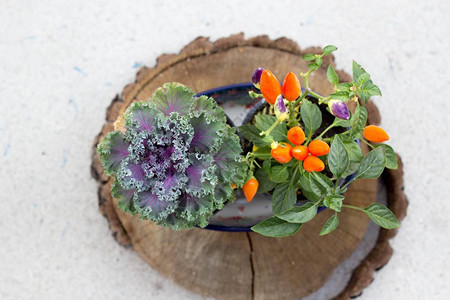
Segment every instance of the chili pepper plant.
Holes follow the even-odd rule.
[[[266,236],[275,237],[283,237],[295,234],[303,224],[308,222],[316,216],[319,207],[325,207],[335,212],[323,226],[320,235],[325,235],[336,229],[339,223],[338,215],[344,207],[357,210],[365,214],[379,226],[389,229],[398,228],[400,224],[392,212],[382,204],[375,203],[363,208],[346,204],[344,194],[351,183],[360,178],[378,178],[385,168],[397,169],[397,159],[394,151],[389,145],[381,144],[390,138],[383,129],[374,125],[366,126],[367,112],[365,105],[371,96],[381,95],[380,89],[374,84],[366,70],[353,60],[353,82],[340,83],[337,73],[330,64],[327,70],[327,79],[334,87],[334,93],[324,96],[312,91],[309,85],[309,76],[322,65],[323,57],[338,49],[331,45],[324,47],[322,54],[306,54],[302,58],[309,62],[307,72],[298,74],[305,80],[303,90],[295,73],[289,72],[281,85],[271,70],[255,69],[251,80],[260,93],[250,92],[252,98],[264,98],[272,113],[264,113],[256,114],[251,123],[238,127],[244,138],[252,143],[253,147],[245,156],[245,161],[248,166],[247,178],[243,190],[249,202],[256,193],[271,193],[273,216],[252,227],[252,230]],[[370,147],[370,152],[364,156],[359,145],[362,141]],[[331,124],[324,124],[324,112],[334,118]],[[355,102],[356,108],[352,114],[347,107],[346,102]]]

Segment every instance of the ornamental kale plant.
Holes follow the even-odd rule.
[[[313,219],[318,212],[318,207],[325,207],[333,211],[333,215],[323,226],[320,235],[325,235],[335,230],[339,223],[338,214],[343,207],[363,212],[378,225],[386,229],[398,228],[400,224],[392,212],[385,206],[375,203],[363,208],[346,204],[344,194],[351,182],[359,178],[378,178],[385,168],[397,169],[397,159],[394,151],[389,145],[369,143],[382,143],[390,138],[382,128],[372,125],[366,127],[367,113],[365,105],[371,96],[381,95],[381,91],[372,81],[369,74],[357,63],[353,61],[353,82],[340,82],[337,74],[332,65],[328,66],[327,75],[328,80],[334,87],[334,93],[324,96],[312,91],[309,86],[309,76],[322,65],[322,58],[338,49],[331,45],[324,48],[321,54],[308,53],[302,58],[309,62],[307,72],[299,74],[304,80],[304,87],[302,91],[298,77],[292,72],[287,74],[282,85],[270,71],[259,68],[254,71],[252,80],[256,88],[260,89],[261,93],[249,92],[250,96],[256,98],[263,97],[273,113],[257,114],[251,123],[241,126],[239,130],[245,139],[253,143],[253,150],[247,154],[246,159],[249,169],[247,179],[252,185],[244,185],[244,192],[250,202],[255,193],[271,193],[273,216],[252,227],[252,230],[266,236],[279,237],[291,235],[297,232],[303,224]],[[364,156],[359,145],[361,141],[370,147],[371,151]],[[351,114],[345,102],[354,102],[356,109]],[[307,201],[300,206],[298,200],[302,198]],[[325,117],[333,120],[326,124]]]
[[[224,203],[235,198],[233,187],[242,187],[248,167],[243,161],[241,155],[242,150],[235,129],[226,124],[226,117],[222,108],[218,107],[214,99],[205,96],[197,97],[193,91],[178,83],[166,83],[154,93],[149,101],[133,103],[118,120],[115,125],[115,131],[109,133],[98,145],[98,152],[106,174],[113,177],[113,183],[111,191],[113,197],[119,199],[119,207],[124,211],[131,214],[139,214],[142,219],[148,219],[162,225],[176,230],[196,226],[205,227],[214,210],[223,209]]]

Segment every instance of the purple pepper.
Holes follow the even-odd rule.
[[[260,89],[260,82],[261,76],[264,70],[263,68],[259,68],[255,69],[252,75],[252,82],[256,88]]]
[[[276,100],[274,107],[275,114],[278,120],[281,121],[282,121],[288,118],[289,114],[284,101],[285,101],[282,95],[279,95]]]
[[[333,99],[328,101],[328,105],[330,110],[333,115],[341,119],[347,120],[348,118],[349,120],[350,115],[349,111],[346,105],[343,101]]]

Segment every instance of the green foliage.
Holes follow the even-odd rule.
[[[274,191],[271,199],[272,203],[272,210],[274,214],[278,214],[283,212],[291,208],[296,204],[297,198],[296,191],[291,183],[282,183],[277,185]]]
[[[310,173],[306,172],[301,175],[300,179],[300,183],[302,190],[303,194],[309,199],[314,202],[318,203],[325,197],[331,193],[333,186],[332,181],[325,175],[320,173],[314,172]]]
[[[317,213],[317,206],[314,202],[309,202],[301,206],[297,206],[293,207],[286,211],[282,213],[277,215],[277,217],[290,223],[296,223],[300,224],[305,223],[313,219]]]
[[[274,189],[276,185],[276,183],[271,180],[269,174],[262,168],[260,168],[256,171],[255,176],[259,183],[257,193],[262,194],[262,193],[266,193]]]
[[[315,60],[315,55],[311,53],[308,53],[304,55],[303,54],[302,59],[306,61],[310,61]]]
[[[247,124],[239,127],[239,131],[245,139],[246,139],[252,142],[255,146],[260,147],[264,147],[270,145],[271,140],[266,137],[262,137],[260,134],[261,130],[258,129],[255,125]]]
[[[376,178],[380,176],[384,169],[385,165],[385,150],[381,146],[370,151],[364,159],[362,160],[360,165],[355,174],[356,178]]]
[[[273,216],[252,227],[252,231],[256,232],[262,235],[269,237],[284,237],[292,235],[296,233],[300,228],[303,224],[294,223],[290,223],[275,216]]]
[[[338,213],[334,213],[327,221],[321,230],[320,233],[321,236],[326,235],[335,230],[339,224],[339,220],[337,214]]]
[[[399,222],[393,213],[386,207],[378,203],[374,203],[364,209],[363,212],[373,221],[378,225],[386,229],[394,229],[400,227],[400,223]]]
[[[331,171],[336,178],[341,178],[349,166],[350,162],[348,153],[339,135],[335,135],[332,142],[328,156],[328,165]]]
[[[301,117],[305,127],[305,132],[307,136],[312,136],[313,133],[321,126],[322,122],[322,115],[320,110],[318,106],[310,101],[305,99],[301,107]]]
[[[392,147],[388,145],[384,144],[380,144],[375,146],[375,147],[379,147],[384,148],[385,158],[385,167],[389,169],[393,169],[394,170],[398,168],[398,165],[397,156],[394,151]]]
[[[324,47],[323,51],[323,55],[328,55],[330,54],[338,49],[336,46],[332,45],[326,45],[328,46]]]
[[[333,214],[323,227],[319,235],[325,235],[335,230],[339,223],[338,213],[345,207],[358,210],[365,213],[376,223],[385,228],[395,228],[400,224],[391,211],[380,204],[374,204],[366,208],[357,207],[345,204],[345,194],[350,183],[359,178],[378,178],[385,168],[396,169],[398,165],[396,154],[390,146],[382,144],[374,146],[370,145],[372,149],[365,157],[357,140],[361,138],[368,119],[368,112],[365,105],[371,96],[382,95],[379,87],[374,84],[368,72],[353,60],[352,71],[353,79],[349,82],[339,82],[339,77],[332,65],[326,65],[328,81],[333,85],[334,91],[326,97],[312,91],[309,85],[309,76],[324,65],[324,57],[337,50],[335,46],[329,45],[324,48],[322,53],[307,53],[301,58],[309,63],[306,72],[300,74],[304,81],[303,90],[297,99],[286,104],[289,110],[288,120],[277,119],[274,115],[257,114],[251,123],[240,127],[243,137],[259,148],[247,155],[251,176],[256,165],[258,167],[254,173],[260,183],[258,193],[271,193],[272,208],[274,216],[253,227],[253,230],[267,236],[281,237],[293,234],[305,223],[313,219],[317,213],[318,206],[333,210]],[[306,136],[303,146],[308,146],[312,139],[324,140],[330,147],[329,152],[318,157],[326,165],[322,172],[307,172],[304,167],[306,163],[290,157],[284,160],[277,156],[277,160],[271,156],[271,148],[276,148],[281,141],[296,147],[287,140],[288,129],[298,126],[304,130]],[[354,113],[339,114],[330,110],[338,104],[343,111],[347,110],[344,103],[335,100],[340,100],[348,104],[355,102],[356,106]],[[329,124],[330,117],[321,114],[327,111],[319,107],[329,104],[326,110],[333,115],[333,123]],[[300,197],[306,197],[308,201],[301,206],[297,206]],[[253,93],[255,97],[261,94]],[[290,161],[284,164],[280,161]]]
[[[350,162],[360,162],[363,158],[364,157],[360,147],[356,142],[355,140],[349,139],[345,139],[341,141],[343,145],[347,154],[348,154],[348,158]]]
[[[325,206],[337,212],[340,212],[343,204],[343,199],[344,201],[345,197],[341,195],[331,195],[326,198],[325,198],[324,202],[323,202]]]
[[[334,85],[337,85],[339,81],[338,75],[337,74],[333,67],[330,65],[329,64],[327,71],[327,78],[330,83]]]
[[[382,94],[378,86],[375,85],[370,78],[370,75],[357,63],[353,60],[353,80],[357,87],[356,94],[366,103],[371,96],[379,95],[381,96]]]
[[[358,139],[360,136],[365,126],[367,121],[367,117],[368,113],[367,114],[367,109],[363,106],[358,105],[355,110],[355,112],[352,116],[351,125],[352,125],[349,133],[350,138],[354,139]]]
[[[341,100],[344,101],[344,102],[349,100],[350,96],[350,92],[348,91],[338,91],[329,95],[333,99]]]
[[[284,183],[288,180],[289,176],[288,166],[284,165],[278,165],[273,167],[272,166],[270,177],[271,181],[272,181],[275,183]]]
[[[273,124],[277,121],[275,116],[267,115],[256,115],[255,118],[255,125],[260,131],[260,132],[268,130],[271,126]],[[285,123],[284,122],[274,127],[270,134],[274,140],[281,142],[283,141],[287,141],[287,128]]]

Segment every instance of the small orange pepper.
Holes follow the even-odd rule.
[[[292,146],[286,143],[280,143],[276,148],[271,150],[271,156],[276,160],[281,163],[288,163],[292,158],[291,149],[292,151]]]
[[[297,126],[290,129],[289,130],[287,134],[288,141],[295,145],[301,145],[305,140],[305,134],[302,128]]]
[[[298,145],[300,146],[295,146],[291,151],[292,156],[296,159],[300,161],[301,161],[305,160],[308,155],[308,148],[302,145]]]
[[[323,170],[324,170],[325,166],[323,162],[317,157],[310,155],[304,160],[303,165],[304,169],[308,172],[319,172]]]
[[[310,154],[314,156],[320,156],[328,154],[330,150],[328,144],[321,140],[315,140],[310,143],[309,142],[308,149]]]
[[[259,183],[257,179],[253,177],[252,177],[245,183],[242,189],[245,196],[248,202],[251,202],[255,195],[258,189],[259,185]]]
[[[268,70],[264,70],[261,76],[260,83],[260,90],[267,102],[272,105],[274,104],[278,96],[281,95],[281,87],[279,82],[275,76]]]
[[[389,137],[387,133],[381,128],[377,126],[373,125],[370,125],[365,127],[363,133],[365,138],[370,141],[380,143],[389,140]]]
[[[282,89],[282,93],[284,98],[289,101],[293,101],[297,99],[300,96],[301,92],[301,88],[299,80],[296,75],[292,72],[289,72],[286,76],[283,82]]]

